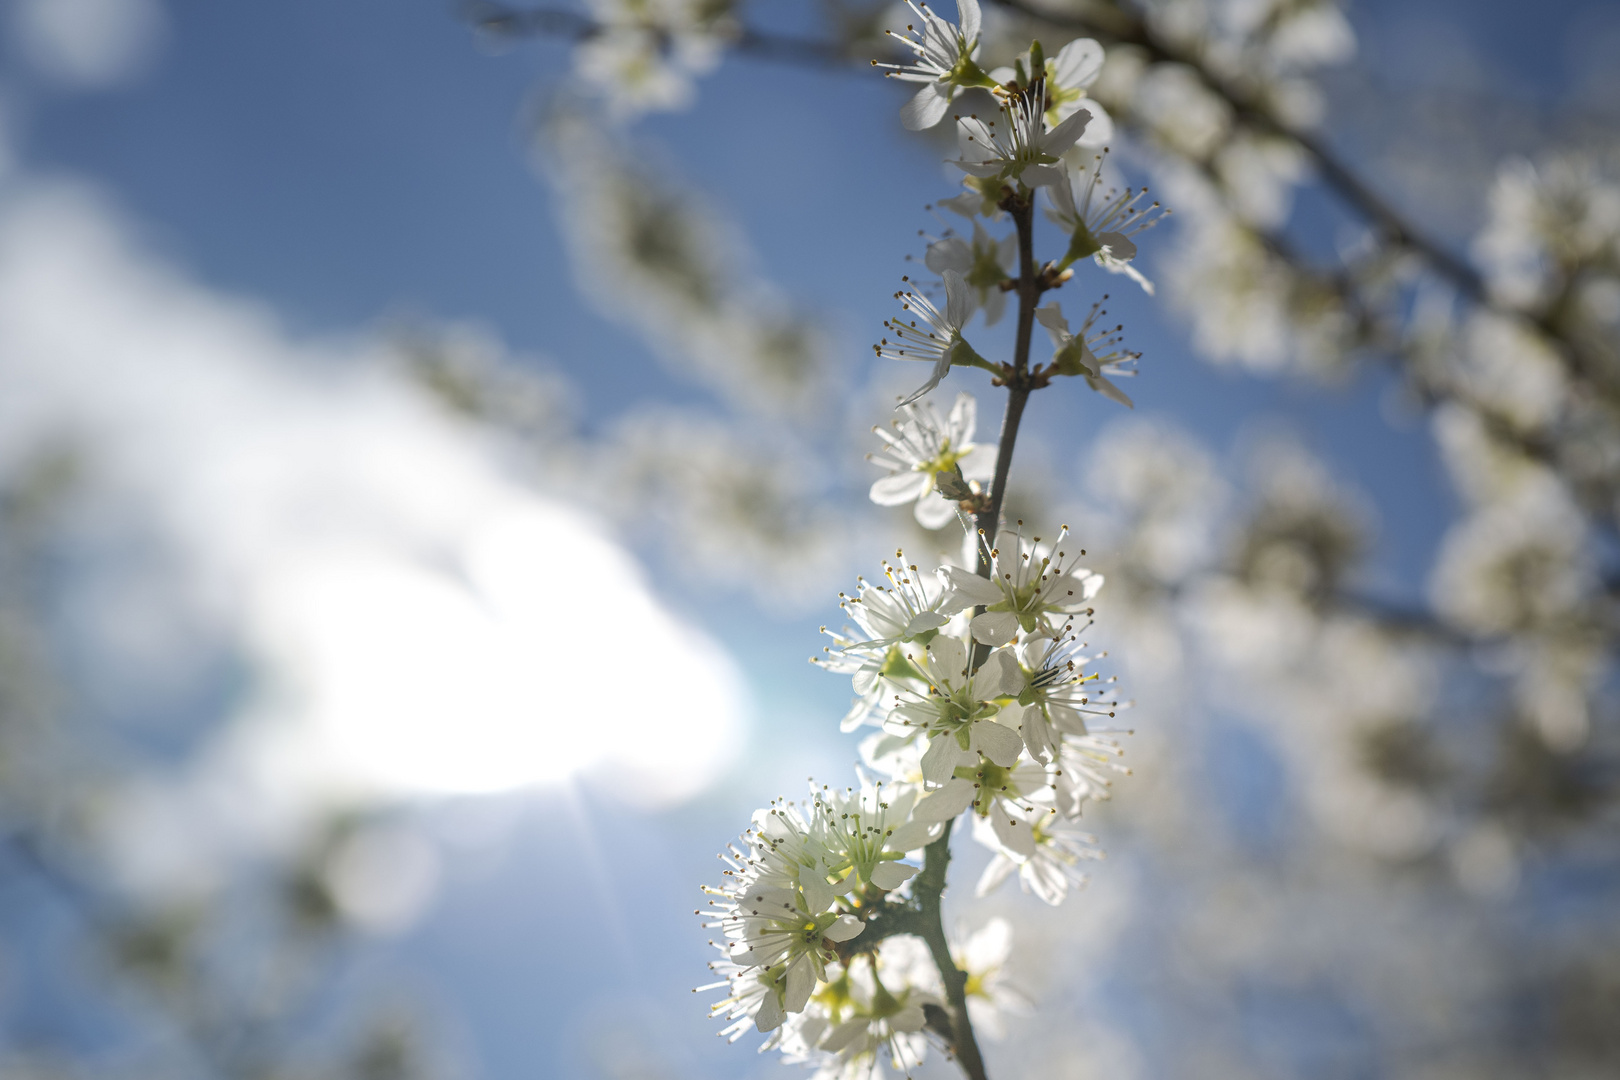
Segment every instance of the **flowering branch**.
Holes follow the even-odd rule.
[[[868,767],[887,777],[842,790],[813,786],[807,802],[773,802],[727,852],[724,884],[709,888],[708,926],[722,931],[721,959],[710,964],[727,995],[712,1008],[733,1040],[752,1027],[792,1060],[819,1064],[822,1078],[871,1075],[883,1050],[893,1068],[907,1073],[937,1035],[970,1080],[988,1080],[968,1006],[969,995],[987,996],[1009,944],[1005,926],[996,929],[1001,951],[986,969],[981,936],[954,951],[941,917],[955,821],[968,813],[976,837],[997,852],[978,888],[981,895],[1017,871],[1022,886],[1055,905],[1079,879],[1078,863],[1096,855],[1091,839],[1068,828],[1088,801],[1105,797],[1118,746],[1103,727],[1121,705],[1080,651],[1102,578],[1075,564],[1065,548],[1066,527],[1049,543],[1000,526],[1014,449],[1029,394],[1060,376],[1080,376],[1098,393],[1130,405],[1108,376],[1123,376],[1136,356],[1119,348],[1119,328],[1092,331],[1101,302],[1073,333],[1057,304],[1038,306],[1044,292],[1067,281],[1082,258],[1151,287],[1130,265],[1137,250],[1129,235],[1153,224],[1158,210],[1138,207],[1134,191],[1095,198],[1099,166],[1075,149],[1094,115],[1079,104],[1103,60],[1095,41],[1074,41],[1049,61],[1037,43],[1009,69],[986,72],[977,63],[979,12],[976,0],[958,0],[959,24],[949,23],[918,1],[900,42],[916,62],[886,66],[888,76],[920,85],[901,117],[913,129],[937,125],[962,89],[992,89],[1000,111],[996,120],[956,117],[965,194],[941,204],[973,220],[973,243],[948,235],[931,246],[925,261],[945,293],[905,278],[877,356],[927,364],[930,375],[898,408],[899,418],[872,459],[891,471],[871,488],[873,501],[893,506],[915,500],[918,522],[933,529],[961,520],[976,542],[972,568],[949,564],[928,575],[898,552],[879,586],[862,581],[841,605],[858,627],[835,633],[819,664],[850,676],[858,696],[842,725],[847,732],[871,722],[883,729],[861,746]],[[972,440],[977,406],[961,392],[945,422],[925,399],[956,368],[985,368],[1008,393],[996,458],[989,471]],[[1018,295],[1016,341],[1010,362],[987,361],[965,338],[978,307],[995,322],[1005,291]],[[1034,208],[1043,190],[1066,253],[1061,263],[1035,260]],[[1052,336],[1052,360],[1031,369],[1035,322]],[[1016,240],[994,241],[978,221],[1012,218]],[[1016,279],[1002,265],[1017,249]]]

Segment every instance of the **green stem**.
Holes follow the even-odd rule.
[[[926,943],[940,975],[945,990],[951,1026],[951,1044],[958,1063],[970,1080],[988,1080],[984,1064],[967,1011],[966,1000],[966,973],[957,967],[951,955],[942,920],[942,900],[950,857],[951,822],[946,822],[942,836],[926,847],[924,868],[915,880],[914,893],[919,905],[920,926],[916,932]]]

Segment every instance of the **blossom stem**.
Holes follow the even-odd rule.
[[[984,1064],[969,1018],[966,1002],[967,974],[957,967],[950,954],[949,945],[943,929],[941,904],[950,858],[950,838],[952,823],[946,822],[941,837],[926,847],[924,868],[917,877],[914,892],[920,908],[920,927],[918,932],[928,947],[940,975],[946,994],[951,1022],[951,1043],[957,1062],[970,1080],[988,1080]]]
[[[998,529],[1015,445],[1023,413],[1032,386],[1029,379],[1029,358],[1035,309],[1042,289],[1041,282],[1035,270],[1033,252],[1033,198],[1026,202],[1014,201],[1009,211],[1015,222],[1020,252],[1020,274],[1016,283],[1019,305],[1012,373],[1004,380],[1009,392],[999,439],[995,473],[988,502],[976,517],[976,528],[993,542]],[[989,552],[981,546],[978,570],[979,576],[988,577],[990,572]]]
[[[975,527],[994,542],[1008,483],[1011,462],[1024,410],[1031,390],[1029,358],[1035,309],[1044,287],[1033,257],[1033,199],[1013,199],[1008,208],[1016,225],[1020,254],[1020,274],[1015,287],[1020,300],[1012,372],[1004,378],[1008,396],[999,438],[996,468],[988,502],[976,517]],[[957,1061],[970,1080],[988,1080],[966,1006],[966,973],[958,968],[951,956],[942,921],[942,899],[950,856],[951,822],[947,822],[941,836],[926,847],[924,868],[915,880],[914,892],[919,908],[919,934],[928,946],[945,988],[951,1023],[951,1040]],[[986,546],[981,546],[978,575],[988,578],[992,569]],[[975,667],[982,663],[989,650],[982,643],[975,648]]]

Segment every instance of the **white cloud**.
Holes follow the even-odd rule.
[[[252,822],[313,798],[498,791],[586,774],[610,777],[615,796],[655,806],[686,798],[707,784],[736,752],[745,706],[741,677],[716,643],[659,604],[632,558],[580,511],[536,496],[505,477],[475,433],[450,421],[367,342],[293,342],[264,308],[207,291],[137,250],[117,216],[85,188],[34,185],[0,202],[0,468],[40,439],[72,432],[86,444],[98,490],[125,516],[118,528],[162,536],[185,571],[173,602],[198,610],[238,642],[262,672],[255,692],[206,758],[187,797],[202,800],[206,816]],[[129,639],[130,611],[104,611],[123,627],[108,640]],[[162,652],[163,612],[149,618]],[[153,806],[147,818],[172,822],[172,815]]]
[[[142,73],[160,48],[166,31],[166,17],[159,0],[12,0],[10,15],[11,30],[34,68],[54,81],[73,88],[88,89],[110,87]]]

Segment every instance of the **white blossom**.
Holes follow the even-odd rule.
[[[695,988],[699,992],[725,988],[727,996],[710,1006],[710,1017],[724,1019],[729,1023],[720,1033],[729,1042],[734,1042],[752,1026],[761,1031],[771,1031],[779,1028],[785,1018],[782,1002],[785,996],[780,977],[773,977],[768,970],[755,966],[745,966],[724,959],[709,962],[709,969],[722,977],[720,981]]]
[[[1080,868],[1081,862],[1103,858],[1105,854],[1096,847],[1096,837],[1076,830],[1061,821],[1054,811],[1031,813],[1020,825],[1020,834],[1015,844],[1008,846],[984,819],[975,819],[975,836],[997,851],[976,885],[976,895],[983,897],[999,886],[1016,870],[1022,887],[1050,905],[1060,905],[1071,885],[1082,885],[1087,878]]]
[[[873,483],[869,498],[878,505],[893,506],[915,501],[915,519],[926,528],[939,529],[956,518],[956,504],[938,493],[938,475],[958,469],[965,480],[987,482],[994,471],[993,450],[972,443],[976,425],[976,401],[969,393],[960,392],[947,418],[942,421],[930,402],[901,406],[901,416],[892,422],[893,433],[880,428],[872,429],[886,447],[867,459],[891,471],[889,475]]]
[[[922,25],[908,24],[904,32],[886,31],[888,35],[912,51],[916,59],[910,64],[895,65],[873,61],[874,66],[887,69],[887,77],[923,84],[901,113],[903,125],[910,130],[922,130],[933,127],[945,117],[951,103],[965,87],[989,87],[993,82],[973,61],[979,42],[981,15],[978,0],[957,0],[960,27],[933,13],[926,4],[907,0],[908,5]]]
[[[1127,274],[1151,295],[1154,290],[1153,284],[1132,265],[1138,249],[1132,237],[1157,224],[1166,213],[1156,201],[1144,206],[1138,204],[1147,196],[1148,188],[1098,191],[1107,151],[1095,159],[1090,169],[1051,185],[1047,189],[1050,204],[1045,215],[1070,235],[1070,244],[1058,267],[1063,268],[1080,259],[1092,257],[1097,265],[1110,272]]]
[[[962,275],[953,270],[946,270],[942,275],[946,292],[946,308],[942,314],[926,296],[910,288],[894,293],[905,311],[922,318],[924,325],[920,328],[916,319],[903,317],[885,321],[884,326],[898,339],[892,345],[887,337],[872,348],[882,358],[925,361],[933,364],[933,370],[925,384],[902,401],[901,406],[912,403],[936,387],[954,364],[985,363],[963,338],[961,330],[972,314],[972,299]]]
[[[1085,645],[1077,641],[1067,625],[1058,636],[1051,638],[1030,638],[1017,644],[1017,654],[1027,682],[1015,705],[1007,708],[1016,715],[1028,752],[1039,761],[1053,762],[1063,735],[1087,736],[1086,715],[1113,717],[1113,702],[1099,673],[1084,671],[1092,658],[1081,653]]]
[[[1098,317],[1106,313],[1095,303],[1077,333],[1072,333],[1058,303],[1054,301],[1036,310],[1035,317],[1048,332],[1055,352],[1050,366],[1057,374],[1082,376],[1091,389],[1120,404],[1133,409],[1134,403],[1109,377],[1133,377],[1137,373],[1131,365],[1141,356],[1120,346],[1122,326],[1091,330]]]
[[[1014,95],[1000,106],[999,132],[997,121],[982,121],[975,115],[958,118],[958,140],[961,157],[953,163],[974,177],[1000,180],[1033,188],[1062,182],[1061,155],[1076,143],[1085,130],[1092,114],[1084,110],[1077,111],[1050,130],[1045,127],[1040,104],[1029,91]]]
[[[693,76],[709,73],[718,65],[723,45],[736,33],[731,19],[710,14],[698,0],[590,0],[589,6],[601,30],[579,43],[575,51],[575,67],[582,80],[602,93],[615,117],[626,118],[645,112],[684,109],[694,98]]]
[[[1079,145],[1101,146],[1113,138],[1113,122],[1101,105],[1087,93],[1102,71],[1105,55],[1104,48],[1094,39],[1084,38],[1071,41],[1055,56],[1044,59],[1044,82],[1046,102],[1045,121],[1049,127],[1055,127],[1083,107],[1092,114],[1092,119]],[[998,83],[1027,82],[1033,77],[1031,53],[1027,50],[1012,66],[994,69],[990,76]]]
[[[930,958],[919,940],[907,937],[886,938],[876,952],[829,969],[829,980],[817,988],[805,1012],[791,1021],[781,1043],[786,1063],[816,1065],[815,1080],[870,1080],[881,1062],[906,1075],[926,1057],[924,1004],[943,1004]]]
[[[1026,815],[1037,810],[1036,800],[1050,803],[1051,781],[1045,768],[1036,762],[1020,758],[1011,766],[1004,766],[982,756],[975,764],[958,766],[950,780],[918,801],[913,814],[918,821],[950,821],[971,806],[978,818],[987,820],[1005,845],[1020,843],[1017,823]]]
[[[862,577],[857,579],[857,595],[853,597],[840,593],[841,606],[867,636],[850,647],[868,653],[913,640],[945,626],[951,613],[941,612],[948,598],[938,575],[922,573],[916,564],[906,564],[903,550],[896,550],[896,563],[883,562],[883,574],[888,585],[874,584]]]
[[[951,948],[953,961],[967,977],[964,988],[970,1020],[976,1029],[996,1040],[1005,1037],[1004,1012],[1028,1012],[1031,1006],[1029,998],[1006,977],[1006,965],[1011,955],[1013,939],[1011,922],[999,916],[991,919],[959,945]]]
[[[706,924],[723,930],[727,941],[718,944],[725,961],[739,969],[764,969],[756,979],[766,987],[754,1012],[756,1026],[763,1032],[780,1025],[785,1014],[802,1011],[817,982],[826,980],[826,965],[837,958],[832,945],[856,937],[864,927],[857,917],[831,908],[836,892],[818,872],[828,864],[824,854],[814,850],[816,838],[801,819],[779,807],[762,814],[761,826],[744,838],[752,849],[749,855],[727,859],[729,882],[721,887],[705,887],[714,921]],[[743,982],[729,1010],[754,1002],[755,990],[740,974],[732,976],[731,983]],[[778,827],[775,835],[766,837],[765,828]]]
[[[939,611],[946,594],[937,576],[923,575],[915,564],[906,565],[902,551],[896,551],[897,564],[883,563],[883,571],[889,585],[875,585],[859,577],[856,597],[840,593],[843,610],[859,625],[841,633],[820,628],[835,644],[824,648],[824,657],[812,658],[812,662],[830,671],[851,676],[856,697],[841,726],[846,733],[874,719],[884,696],[902,688],[924,688],[920,675],[906,659],[901,646],[915,640],[925,644],[949,619]]]
[[[868,884],[886,891],[897,889],[920,868],[900,862],[908,853],[922,849],[940,831],[933,822],[913,820],[911,810],[920,792],[916,784],[871,782],[863,780],[860,788],[837,790],[825,787],[815,795],[816,822],[825,835],[824,844],[839,856],[827,872],[830,877],[842,879],[858,890]]]
[[[971,242],[956,236],[947,237],[931,244],[926,252],[925,263],[932,272],[941,273],[948,269],[959,272],[973,292],[978,306],[984,311],[986,327],[995,325],[1005,313],[1007,292],[1002,286],[1012,278],[1009,273],[1017,253],[1017,237],[1011,234],[997,242],[974,221]]]
[[[1113,775],[1129,775],[1130,769],[1119,762],[1124,752],[1118,741],[1103,732],[1093,732],[1085,735],[1065,737],[1059,745],[1052,781],[1057,812],[1070,819],[1079,818],[1086,802],[1110,800]]]
[[[1023,747],[1022,740],[1013,729],[996,723],[993,718],[1001,708],[995,699],[1018,694],[1022,678],[1015,661],[1006,651],[994,651],[977,670],[969,672],[970,647],[954,637],[940,634],[925,649],[906,653],[906,659],[921,673],[931,692],[926,696],[912,691],[896,695],[898,701],[884,727],[892,733],[922,732],[931,740],[921,762],[923,776],[930,784],[945,784],[953,777],[957,766],[976,763],[981,753],[1002,767],[1013,765]]]
[[[969,219],[983,217],[991,221],[1000,221],[1005,215],[999,206],[1004,197],[1004,186],[999,179],[967,175],[962,178],[962,194],[939,200],[938,205]]]
[[[944,568],[952,594],[942,610],[959,611],[980,605],[986,609],[972,619],[970,626],[973,639],[994,646],[1007,645],[1019,631],[1032,636],[1056,636],[1072,615],[1086,610],[1103,583],[1103,577],[1077,565],[1061,547],[1069,534],[1066,526],[1062,527],[1055,545],[1044,546],[1038,536],[1026,541],[1019,530],[1003,529],[988,552],[993,570],[988,580],[956,567]]]

